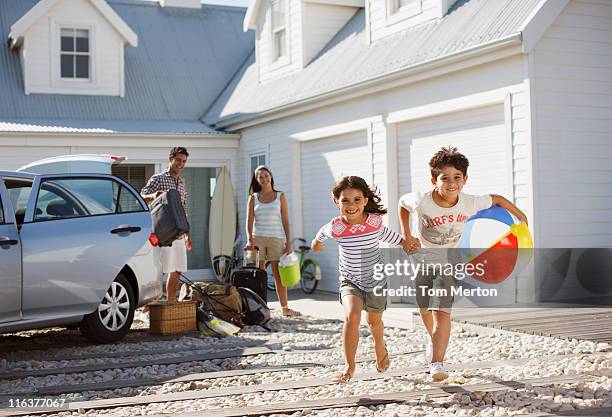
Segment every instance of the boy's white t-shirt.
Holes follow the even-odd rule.
[[[467,219],[479,211],[491,207],[492,199],[490,195],[473,195],[460,193],[457,204],[449,208],[441,207],[434,202],[431,191],[424,193],[420,192],[404,194],[400,199],[400,204],[413,215],[416,213],[418,220],[418,234],[423,248],[452,248],[458,246]]]

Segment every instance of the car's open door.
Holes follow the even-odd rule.
[[[21,319],[22,291],[22,283],[21,279],[22,273],[22,264],[21,259],[22,255],[22,251],[20,239],[11,202],[2,178],[0,176],[0,301],[0,323],[15,321]]]

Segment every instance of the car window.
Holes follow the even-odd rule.
[[[49,179],[42,182],[36,205],[35,220],[39,221],[117,213],[121,212],[142,211],[143,209],[136,197],[124,187],[112,179],[102,178],[72,178],[68,179]]]
[[[116,202],[118,201],[116,208],[116,213],[134,212],[143,211],[144,209],[138,198],[126,187],[122,185],[117,182],[113,182],[113,190]]]
[[[25,215],[32,188],[32,182],[27,180],[15,179],[5,179],[5,185],[9,194],[13,209],[15,212],[15,218],[18,226],[24,222]]]
[[[0,197],[0,224],[4,224],[5,223],[5,219],[3,207],[2,202]]]

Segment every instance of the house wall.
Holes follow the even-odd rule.
[[[384,123],[390,113],[438,104],[496,90],[507,89],[509,112],[508,128],[512,135],[514,186],[514,196],[508,196],[526,211],[533,223],[532,204],[528,189],[523,185],[531,180],[526,149],[530,139],[525,120],[525,71],[522,58],[518,55],[470,68],[358,98],[255,126],[244,128],[241,132],[241,146],[238,161],[238,174],[243,180],[237,189],[237,193],[241,230],[244,230],[248,180],[251,174],[248,167],[250,153],[257,150],[265,150],[268,163],[273,172],[277,188],[287,193],[293,236],[300,236],[302,232],[302,212],[307,205],[312,206],[328,200],[332,184],[320,184],[320,193],[316,195],[298,195],[295,191],[295,185],[301,181],[295,167],[298,162],[295,158],[296,140],[307,131],[312,132],[326,127],[359,122],[367,133],[371,144],[371,159],[373,182],[380,189],[384,204],[390,209],[385,221],[398,231],[397,211],[398,185],[397,166],[406,162],[397,160],[396,124]],[[332,284],[320,283],[324,288],[331,289],[336,285],[336,277],[330,277]],[[469,98],[463,105],[469,107]],[[315,236],[302,236],[308,240]],[[500,103],[505,102],[503,94]],[[316,132],[309,135],[316,137]]]
[[[75,134],[67,135],[23,134],[0,133],[0,165],[3,170],[13,170],[36,160],[49,157],[72,154],[112,154],[128,157],[127,163],[152,164],[158,164],[165,169],[168,159],[168,153],[173,143],[179,142],[188,149],[190,154],[188,166],[204,166],[217,167],[225,165],[230,166],[230,173],[235,184],[237,176],[236,166],[237,158],[238,139],[213,139],[168,137],[164,136],[118,137],[99,135]]]
[[[530,64],[534,75],[534,107],[533,120],[535,135],[535,201],[539,223],[539,241],[541,247],[588,247],[609,246],[612,242],[612,222],[609,217],[612,210],[612,3],[593,0],[589,1],[571,1],[536,45]]]
[[[36,93],[59,94],[87,94],[124,96],[123,71],[124,40],[103,16],[88,2],[73,0],[67,0],[58,3],[33,25],[24,36],[25,40],[22,52],[27,57],[21,61],[25,63],[24,76],[26,94]],[[92,51],[91,72],[91,83],[80,80],[68,81],[59,79],[60,58],[59,54],[60,26],[90,29],[90,47]]]
[[[263,0],[261,7],[261,14],[258,22],[256,34],[256,59],[258,64],[259,76],[261,82],[280,77],[287,74],[301,69],[303,65],[302,18],[302,4],[301,0],[287,0],[287,6],[288,22],[287,26],[288,46],[288,60],[280,62],[272,62],[273,53],[271,19],[271,5],[269,0]]]
[[[304,53],[303,60],[304,66],[322,50],[323,48],[344,25],[348,22],[358,9],[354,7],[350,7],[304,2],[302,6],[303,53]]]

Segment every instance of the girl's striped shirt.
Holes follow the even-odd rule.
[[[402,236],[383,225],[382,216],[370,213],[364,223],[352,225],[345,223],[341,217],[336,217],[320,229],[315,238],[318,241],[322,242],[330,237],[339,244],[339,265],[340,281],[349,281],[364,291],[371,292],[377,286],[384,286],[386,280],[377,280],[373,278],[374,265],[381,262],[382,254],[379,244],[379,240],[399,247],[402,240]]]

